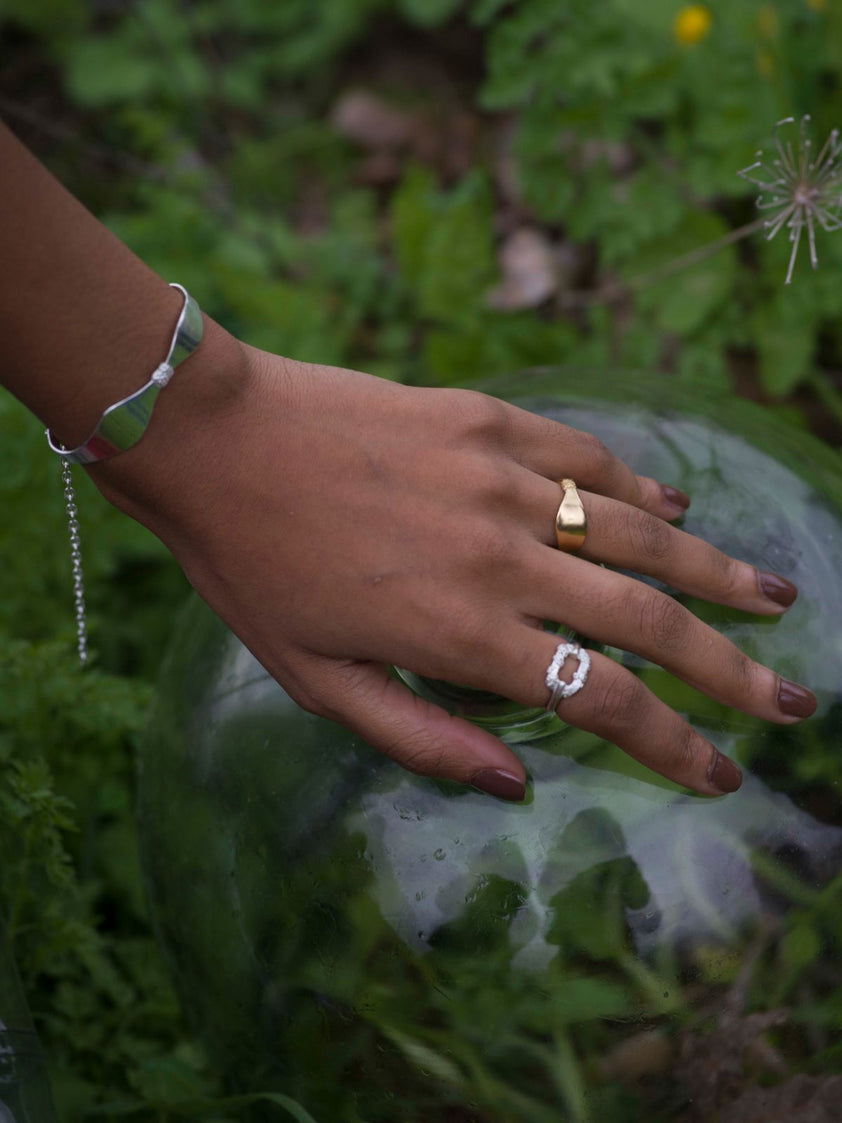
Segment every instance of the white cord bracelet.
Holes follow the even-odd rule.
[[[87,630],[84,587],[77,506],[71,471],[71,463],[90,464],[115,455],[130,448],[140,440],[148,425],[158,394],[170,382],[176,366],[191,354],[202,340],[203,322],[199,306],[181,285],[172,282],[171,286],[183,294],[184,304],[175,327],[167,357],[155,370],[146,384],[133,394],[115,403],[105,410],[95,430],[85,442],[70,451],[55,441],[48,429],[46,435],[50,448],[62,459],[62,478],[69,529],[77,635],[77,646],[80,662],[84,665],[87,659]]]

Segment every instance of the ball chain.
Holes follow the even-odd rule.
[[[77,506],[70,463],[65,460],[62,464],[62,480],[68,520],[76,619],[77,644],[80,663],[84,666],[87,660],[87,628],[84,585]]]

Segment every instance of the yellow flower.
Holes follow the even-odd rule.
[[[679,44],[686,46],[693,45],[701,40],[708,34],[712,21],[712,14],[706,6],[698,4],[684,6],[677,14],[673,26],[675,38]]]

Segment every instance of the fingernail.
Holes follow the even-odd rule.
[[[758,571],[758,583],[765,597],[778,605],[789,607],[795,600],[798,594],[797,587],[786,579],[772,573],[764,571]]]
[[[523,800],[525,796],[525,783],[515,775],[504,770],[491,768],[484,768],[476,772],[471,778],[470,782],[472,786],[486,793],[505,800],[518,802]]]
[[[730,793],[738,790],[742,782],[742,774],[740,769],[727,757],[720,753],[716,753],[715,759],[709,774],[710,783],[724,794]]]
[[[662,493],[667,502],[685,511],[690,506],[691,500],[687,494],[680,490],[674,487],[666,485],[661,485]]]
[[[799,685],[785,679],[781,678],[779,685],[777,697],[778,708],[782,713],[800,718],[806,718],[812,715],[817,707],[817,698],[811,691]]]

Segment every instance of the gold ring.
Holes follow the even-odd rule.
[[[574,481],[568,478],[558,481],[564,493],[556,514],[555,525],[557,545],[560,550],[567,552],[578,552],[584,544],[587,530],[587,518]]]

